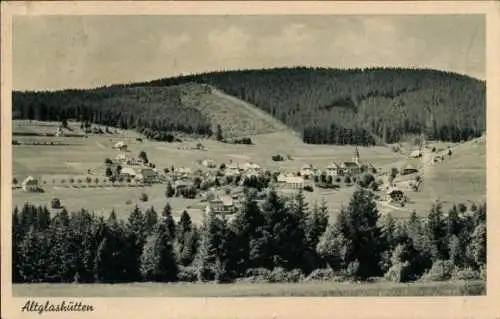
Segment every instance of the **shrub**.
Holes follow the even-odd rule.
[[[196,282],[198,279],[198,272],[196,268],[194,267],[189,267],[179,266],[179,270],[177,276],[178,280],[184,282]]]
[[[309,185],[305,185],[304,187],[304,191],[312,192],[314,191],[313,187]]]
[[[148,195],[146,193],[142,193],[140,197],[140,200],[144,202],[147,202],[148,200]]]
[[[65,184],[66,182],[65,178],[64,180],[63,178],[61,181],[61,184]]]
[[[69,183],[73,183],[76,181],[72,178],[70,178],[69,181]]]
[[[477,280],[481,279],[481,275],[480,272],[472,269],[462,269],[455,271],[452,276],[452,279],[457,280]]]
[[[112,160],[110,158],[106,158],[105,160],[105,164],[113,164]]]
[[[86,180],[87,183],[91,183],[92,181],[93,180],[89,177],[87,177]]]
[[[290,271],[286,271],[284,268],[280,267],[276,267],[270,273],[268,279],[268,281],[273,283],[288,282],[296,282],[300,281],[303,277],[303,273],[298,269],[294,269]]]
[[[18,180],[15,178],[12,179],[12,184],[15,185],[17,185],[18,184]]]
[[[250,282],[268,282],[271,275],[271,271],[265,268],[250,268],[252,269],[247,269],[245,273],[245,281]]]
[[[344,179],[344,181],[346,184],[350,184],[352,181],[352,179],[348,176],[347,175]]]
[[[53,209],[57,209],[61,208],[61,204],[60,199],[56,198],[53,198],[51,201],[51,206]]]
[[[412,280],[412,271],[411,266],[409,262],[406,261],[402,263],[400,262],[395,263],[391,266],[384,276],[384,278],[390,281],[400,283],[407,282]]]
[[[433,264],[431,268],[422,276],[422,280],[427,281],[442,281],[451,279],[453,273],[454,267],[454,266],[451,261],[445,260],[438,260],[433,263]]]
[[[82,179],[78,179],[78,183],[80,184],[84,181]]]
[[[95,178],[94,182],[96,183],[94,184],[98,184],[99,182],[99,178]],[[105,181],[104,179],[103,181]]]
[[[131,205],[132,203],[132,202],[130,199],[126,201],[125,204],[127,205]]]
[[[326,281],[331,280],[337,277],[338,277],[334,270],[330,268],[326,268],[324,269],[316,269],[309,274],[306,278],[307,281],[317,280],[321,280]]]

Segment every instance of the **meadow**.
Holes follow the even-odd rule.
[[[90,135],[86,138],[76,137],[15,136],[19,142],[40,142],[55,141],[67,144],[63,146],[49,145],[13,145],[13,176],[20,182],[29,175],[36,176],[46,182],[45,193],[27,193],[18,189],[13,191],[13,205],[22,205],[28,201],[33,204],[48,205],[53,197],[60,198],[64,206],[71,210],[83,208],[109,213],[114,208],[119,217],[127,217],[135,204],[144,209],[153,206],[157,211],[161,211],[167,202],[164,185],[130,188],[126,187],[80,188],[59,187],[50,185],[53,179],[85,177],[91,169],[91,179],[104,177],[105,158],[113,158],[122,152],[111,149],[118,140],[128,143],[130,155],[137,156],[140,151],[145,151],[157,168],[188,167],[194,170],[202,167],[196,162],[210,157],[219,164],[231,161],[238,163],[254,162],[266,169],[295,172],[308,163],[317,168],[323,168],[333,161],[339,163],[353,159],[354,150],[352,146],[318,145],[304,144],[297,135],[289,131],[283,131],[252,136],[253,145],[226,144],[212,140],[187,138],[181,143],[170,143],[150,141],[137,142],[138,133],[131,131],[123,131],[116,135]],[[423,172],[424,184],[421,192],[409,191],[410,202],[403,208],[381,203],[378,208],[384,213],[390,212],[396,218],[405,218],[414,210],[420,215],[426,215],[434,199],[441,200],[445,210],[455,203],[484,200],[486,194],[485,167],[486,156],[484,143],[470,143],[457,148],[452,157],[429,167]],[[387,170],[392,167],[401,168],[408,164],[419,165],[421,161],[409,158],[386,147],[359,147],[361,161],[369,161],[379,168]],[[355,187],[343,187],[338,190],[324,190],[317,188],[312,193],[304,192],[309,203],[325,201],[333,218],[342,205],[347,205]],[[175,217],[187,208],[195,221],[201,220],[201,210],[204,206],[198,200],[188,200],[180,198],[169,198]],[[41,122],[13,121],[13,133],[28,131],[42,134],[56,131],[58,122]],[[292,159],[279,162],[272,161],[271,156],[279,154]],[[140,201],[139,197],[144,192],[150,197],[147,202]],[[73,132],[79,133],[78,123],[70,122]],[[203,144],[204,150],[192,149],[199,143]]]
[[[119,284],[50,284],[46,283],[34,284],[13,284],[13,296],[36,297],[111,297],[119,296],[124,297],[297,297],[304,296],[311,297],[392,296],[447,296],[484,295],[486,291],[485,281],[456,281],[434,282],[398,283],[381,281],[372,283],[364,283],[316,281],[295,283],[245,283],[223,284],[199,283],[141,283]]]

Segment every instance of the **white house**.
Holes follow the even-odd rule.
[[[209,201],[207,206],[205,210],[207,213],[212,212],[216,213],[217,214],[231,214],[235,212],[235,202],[232,197],[228,196],[220,196],[217,198]]]
[[[340,175],[342,175],[341,168],[341,167],[334,162],[331,162],[327,167],[325,171],[327,176],[332,176],[332,177]]]
[[[135,178],[137,175],[137,173],[133,168],[129,167],[123,167],[120,172],[120,176],[124,177],[125,178]]]
[[[251,170],[255,170],[255,171],[260,169],[260,166],[254,163],[248,162],[250,163],[247,163],[243,164],[241,168],[245,171]]]
[[[419,149],[412,151],[410,155],[410,157],[415,158],[423,157],[422,156],[423,154],[421,150]]]
[[[216,162],[214,160],[210,159],[207,159],[203,160],[201,164],[206,167],[211,168],[215,168],[216,166]]]
[[[23,190],[25,191],[29,191],[31,192],[36,191],[39,189],[39,185],[38,180],[31,176],[29,176],[23,181],[22,186]]]
[[[299,171],[301,176],[306,177],[310,177],[314,175],[314,173],[315,173],[312,165],[308,164],[309,165],[304,165]]]
[[[280,187],[290,189],[302,189],[304,186],[304,178],[296,176],[290,175],[279,175],[277,178],[278,184],[279,182]]]
[[[127,150],[127,145],[122,141],[120,141],[116,143],[113,147],[115,149],[117,149],[123,151]]]
[[[224,174],[227,176],[232,176],[239,175],[240,173],[240,168],[239,164],[235,163],[229,163],[228,165],[227,163]]]

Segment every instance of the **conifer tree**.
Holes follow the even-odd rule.
[[[439,260],[448,260],[448,246],[445,219],[442,212],[442,206],[440,202],[433,204],[431,210],[428,215],[426,224],[425,229],[425,233],[426,239],[430,246],[430,250],[434,261]]]
[[[146,210],[145,217],[145,223],[146,231],[147,235],[150,235],[154,230],[154,229],[158,222],[158,215],[154,207],[150,207],[150,208]]]
[[[371,192],[364,189],[357,189],[354,193],[347,208],[341,210],[337,220],[337,227],[345,240],[344,245],[346,250],[345,261],[348,265],[354,263],[360,263],[355,272],[355,275],[360,278],[366,278],[373,276],[381,275],[380,261],[384,249],[382,231],[378,225],[379,213]]]
[[[145,250],[143,254],[141,271],[145,280],[149,281],[170,282],[177,280],[178,267],[176,263],[176,259],[173,246],[173,239],[165,223],[159,223],[157,228],[155,229],[154,238],[150,246]]]
[[[165,224],[169,233],[169,237],[170,235],[172,239],[175,239],[176,235],[176,227],[175,222],[172,215],[172,209],[169,203],[167,203],[164,208],[162,214],[163,221]]]
[[[251,189],[246,191],[245,197],[241,209],[236,213],[231,225],[232,228],[235,234],[235,242],[236,248],[235,252],[236,256],[236,261],[237,273],[242,276],[248,268],[257,268],[263,265],[264,261],[262,259],[260,241],[265,223],[265,219],[256,200],[256,191]]]

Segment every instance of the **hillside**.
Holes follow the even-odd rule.
[[[404,139],[409,135],[426,133],[429,139],[457,142],[480,136],[485,130],[485,83],[466,76],[433,70],[399,69],[376,68],[372,69],[351,69],[347,70],[297,67],[256,70],[241,70],[216,72],[156,80],[146,83],[119,85],[91,90],[72,90],[57,92],[13,92],[13,108],[15,117],[25,119],[55,120],[71,117],[106,125],[139,129],[162,140],[169,139],[163,135],[175,131],[208,136],[212,136],[215,126],[221,125],[224,136],[240,136],[274,132],[286,129],[282,123],[301,135],[304,142],[311,144],[349,144],[372,145],[378,143],[393,143]]]

